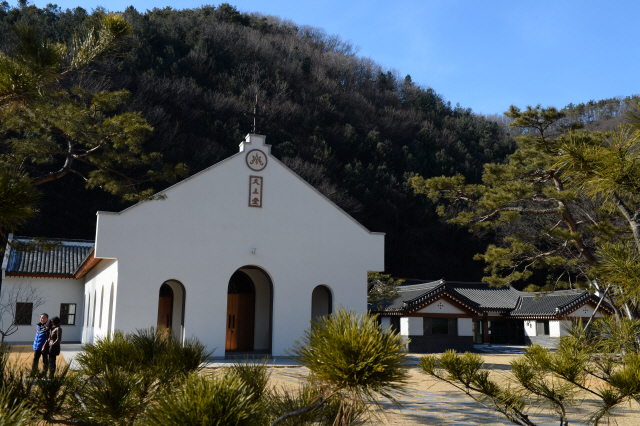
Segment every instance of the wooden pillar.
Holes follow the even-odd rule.
[[[490,339],[487,314],[485,312],[483,319],[482,319],[483,339],[483,343],[487,344],[490,343]]]

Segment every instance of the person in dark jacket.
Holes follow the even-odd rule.
[[[60,320],[57,316],[51,319],[52,325],[49,337],[49,374],[50,378],[53,378],[56,368],[56,359],[60,352],[60,346],[62,334],[62,330],[60,326]]]
[[[48,313],[42,313],[40,317],[40,322],[36,326],[36,333],[33,345],[34,354],[32,366],[32,374],[36,374],[38,371],[38,365],[40,357],[42,356],[43,362],[43,370],[45,375],[48,367],[48,356],[46,353],[42,353],[43,344],[49,339],[50,324],[48,320]]]

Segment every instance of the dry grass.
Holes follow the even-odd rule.
[[[15,345],[11,347],[11,352],[9,358],[9,363],[12,365],[16,365],[22,368],[31,368],[34,353],[32,345]],[[59,355],[56,360],[56,364],[57,368],[64,368],[67,364],[62,355]],[[40,368],[42,368],[42,360],[40,360]]]

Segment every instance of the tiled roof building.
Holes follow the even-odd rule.
[[[398,290],[400,297],[378,311],[370,305],[370,310],[379,313],[384,325],[393,326],[411,339],[408,350],[416,352],[438,352],[447,349],[470,350],[474,343],[509,343],[513,344],[538,343],[553,346],[573,320],[586,320],[592,315],[600,300],[597,296],[583,290],[567,290],[542,293],[534,293],[519,291],[511,287],[495,288],[486,283],[459,282],[442,280],[432,281],[407,280]],[[610,306],[601,302],[595,317],[601,317],[603,313],[612,313]]]

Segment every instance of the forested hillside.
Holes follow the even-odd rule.
[[[396,276],[477,280],[482,276],[482,263],[471,260],[474,253],[482,251],[487,242],[439,219],[429,198],[415,195],[407,179],[416,174],[426,177],[462,173],[469,182],[479,182],[484,162],[503,162],[515,147],[512,136],[499,122],[473,114],[470,109],[450,104],[438,93],[358,55],[353,45],[316,28],[302,26],[274,17],[240,13],[232,6],[224,4],[180,11],[165,9],[141,13],[132,8],[122,12],[135,31],[132,41],[114,62],[104,63],[72,82],[90,91],[128,89],[132,94],[124,110],[141,112],[155,130],[146,143],[148,150],[162,152],[167,163],[187,163],[191,175],[237,152],[239,142],[251,131],[252,119],[247,116],[258,97],[262,117],[258,124],[258,132],[267,135],[272,153],[372,231],[386,232],[386,271]],[[40,214],[24,228],[24,234],[52,237],[91,238],[95,235],[95,210],[121,210],[127,204],[96,189],[85,190],[83,180],[70,178],[41,185],[43,200]],[[0,8],[0,50],[11,49],[11,25],[32,24],[57,41],[66,41],[76,26],[91,17],[82,9],[62,11],[51,5],[44,9],[24,5],[11,9],[5,1]]]

